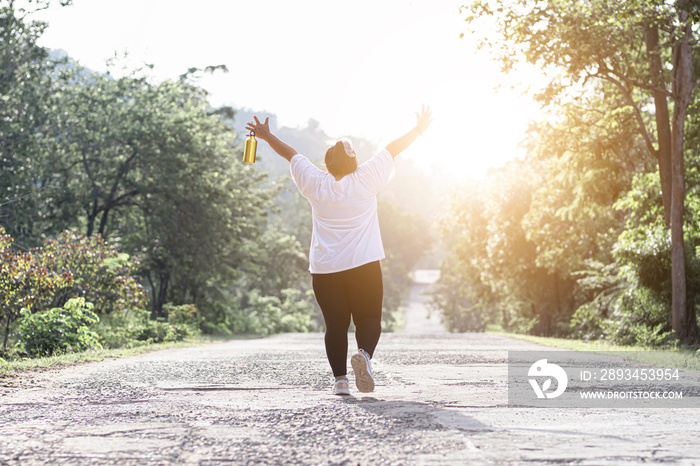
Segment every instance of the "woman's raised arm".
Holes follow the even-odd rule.
[[[254,121],[248,122],[246,126],[246,130],[253,131],[256,137],[267,142],[274,151],[287,160],[291,161],[292,157],[298,153],[295,149],[290,146],[271,133],[269,126],[269,117],[266,117],[264,123],[261,123],[255,115],[254,117]]]
[[[416,127],[401,137],[393,141],[386,146],[386,148],[394,158],[400,153],[409,147],[416,139],[419,136],[428,128],[432,121],[431,119],[431,108],[423,106],[420,113],[416,113],[417,119]]]

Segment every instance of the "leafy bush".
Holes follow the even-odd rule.
[[[316,326],[313,317],[315,310],[313,292],[309,291],[304,295],[298,289],[284,289],[282,293],[282,300],[275,296],[262,296],[258,290],[253,290],[249,293],[240,297],[232,321],[232,333],[252,334],[264,336],[286,332],[306,332],[315,330]]]
[[[61,306],[70,296],[81,296],[95,305],[95,312],[101,315],[146,307],[146,294],[135,275],[138,264],[129,258],[128,254],[120,253],[115,245],[106,242],[98,235],[84,237],[75,230],[68,230],[59,235],[58,238],[45,241],[43,247],[37,252],[44,267],[57,273],[69,272],[73,278],[72,283],[53,296],[48,297],[54,306]]]
[[[650,346],[671,344],[675,342],[671,327],[671,248],[670,233],[664,224],[660,214],[661,208],[660,190],[657,177],[649,174],[635,176],[632,190],[616,204],[616,208],[627,212],[627,228],[619,237],[614,249],[615,259],[627,284],[624,291],[614,302],[613,311],[603,326],[606,336],[616,343],[638,344]],[[700,259],[697,253],[697,247],[700,242],[700,233],[695,216],[689,213],[698,206],[700,192],[692,189],[688,191],[685,238],[686,289],[689,308],[696,305],[700,293]],[[697,184],[697,174],[691,169],[688,180],[689,186]]]
[[[674,334],[673,330],[668,330],[668,326],[663,323],[653,327],[645,324],[632,326],[632,331],[635,336],[636,344],[639,345],[648,347],[669,346],[673,346],[677,345],[678,341]]]
[[[58,238],[45,241],[43,247],[25,251],[11,250],[12,238],[0,227],[0,317],[4,325],[5,336],[3,346],[7,345],[12,323],[20,316],[20,311],[33,312],[46,312],[63,307],[72,297],[82,297],[93,306],[90,311],[103,315],[115,312],[127,312],[131,309],[142,308],[146,302],[146,296],[134,273],[137,264],[132,262],[127,254],[119,253],[115,245],[110,245],[97,236],[83,237],[74,230],[63,232]]]
[[[155,343],[182,341],[186,338],[201,334],[199,327],[199,319],[196,307],[192,305],[174,306],[166,305],[170,313],[168,320],[151,320],[149,311],[143,310],[137,310],[130,313],[123,313],[106,316],[95,329],[103,346],[110,348],[130,348]]]
[[[479,293],[486,288],[477,276],[477,268],[472,261],[466,261],[455,253],[446,257],[440,265],[441,271],[439,281],[433,286],[428,305],[431,311],[438,313],[445,328],[455,332],[477,332],[484,331],[489,323],[493,323],[489,320],[489,313],[484,311],[488,306],[482,305],[485,300],[479,299],[487,293]],[[480,308],[475,307],[479,304]]]
[[[601,339],[604,336],[603,327],[605,321],[602,315],[606,310],[600,298],[578,307],[571,319],[570,324],[572,330],[571,335],[575,338],[588,341]]]
[[[654,292],[641,286],[630,285],[614,302],[610,316],[602,324],[604,335],[613,343],[629,345],[650,345],[663,343],[665,344],[671,342],[670,303],[660,300]]]
[[[576,272],[579,300],[584,303],[578,307],[570,320],[571,334],[574,338],[579,338],[585,340],[596,340],[606,336],[604,329],[605,322],[613,313],[619,298],[630,286],[628,274],[623,274],[615,262],[608,264],[595,260],[583,261],[587,269]]]
[[[430,311],[439,313],[441,321],[446,328],[453,332],[483,332],[486,328],[489,322],[489,316],[481,307],[474,305],[474,301],[469,297],[467,287],[458,288],[450,286],[451,279],[442,277],[435,287],[431,299],[428,303]]]
[[[181,341],[191,334],[187,326],[170,324],[170,323],[158,320],[148,320],[142,325],[135,328],[133,334],[136,341],[144,342],[146,344]]]
[[[307,291],[304,295],[299,289],[286,289],[282,291],[283,299],[281,303],[281,310],[284,315],[280,320],[279,328],[279,332],[307,332],[317,330],[313,318],[315,311],[315,300],[313,291]]]
[[[22,316],[18,323],[18,329],[19,339],[18,344],[20,351],[36,357],[47,356],[62,352],[77,352],[102,347],[98,340],[98,335],[87,327],[100,319],[92,310],[94,306],[83,298],[74,298],[67,301],[62,308],[53,308],[43,312],[32,313],[27,310],[22,310]]]
[[[41,254],[37,250],[27,251],[15,251],[10,249],[13,239],[5,233],[4,227],[0,226],[0,320],[4,325],[3,350],[7,347],[11,324],[20,316],[23,309],[29,312],[40,306],[58,290],[66,289],[73,283],[73,277],[67,270],[60,273],[48,269],[41,260]]]
[[[194,304],[176,305],[170,303],[166,303],[163,308],[167,315],[167,322],[173,325],[178,325],[187,328],[191,335],[196,335],[201,333],[200,327],[203,321],[203,320],[198,309]]]

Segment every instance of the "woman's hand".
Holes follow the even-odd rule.
[[[421,135],[429,127],[432,122],[431,117],[431,111],[429,107],[422,106],[421,113],[416,112],[417,120],[416,128]]]
[[[253,131],[255,136],[260,139],[267,141],[271,135],[269,124],[269,117],[266,117],[264,123],[260,123],[257,117],[258,116],[254,116],[254,121],[248,122],[246,126],[246,130]]]
[[[254,121],[248,122],[246,126],[246,129],[253,132],[256,137],[267,142],[274,151],[287,160],[290,161],[293,156],[297,154],[296,150],[282,141],[276,136],[271,133],[269,126],[269,117],[266,117],[264,123],[260,123],[256,115],[254,117]]]
[[[422,106],[421,113],[416,113],[417,119],[417,123],[415,128],[414,128],[403,136],[393,141],[386,146],[386,148],[394,158],[400,153],[410,146],[429,126],[432,122],[431,117],[431,111],[429,107]]]

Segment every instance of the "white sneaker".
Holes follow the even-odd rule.
[[[350,395],[348,379],[346,378],[342,378],[335,381],[333,389],[333,395]]]
[[[362,349],[359,349],[357,353],[352,356],[351,361],[355,377],[356,386],[360,392],[366,393],[373,392],[375,384],[371,367],[371,362],[369,354]]]

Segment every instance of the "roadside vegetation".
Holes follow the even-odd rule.
[[[60,354],[49,356],[31,358],[27,357],[14,357],[7,360],[0,358],[0,377],[10,376],[23,372],[56,368],[88,362],[139,355],[147,352],[161,350],[200,345],[217,341],[217,339],[207,336],[186,338],[179,342],[153,343],[127,348],[108,348],[94,349],[78,352],[70,351]]]
[[[441,277],[432,302],[451,331],[482,331],[489,325],[498,325],[508,332],[589,340],[601,340],[620,345],[663,346],[681,343],[692,347],[698,343],[697,309],[700,302],[700,83],[700,54],[698,50],[700,11],[696,2],[602,1],[517,2],[475,0],[464,7],[467,38],[481,43],[507,72],[536,68],[545,80],[541,86],[529,82],[528,92],[542,105],[543,119],[532,123],[527,140],[523,142],[528,155],[491,171],[485,180],[454,190],[440,219],[440,227],[449,252],[441,267]]]
[[[307,258],[311,224],[309,205],[291,186],[286,161],[276,159],[260,146],[258,164],[242,163],[242,139],[234,127],[247,121],[248,111],[210,105],[207,92],[198,83],[203,74],[228,72],[225,66],[183,69],[183,74],[160,82],[148,77],[149,67],[122,70],[117,56],[108,73],[97,73],[72,60],[67,52],[48,49],[37,44],[47,25],[33,19],[33,12],[49,6],[51,0],[0,3],[0,353],[2,367],[24,367],[29,359],[101,357],[113,350],[134,350],[198,341],[203,338],[322,330],[322,317],[311,292]],[[386,247],[384,328],[388,331],[398,328],[410,272],[427,247],[427,221],[386,201],[381,202],[383,228],[393,233]],[[301,151],[323,157],[329,137],[313,121],[305,128],[278,128]],[[359,139],[356,146],[367,156],[375,149]],[[55,2],[70,8],[70,1]]]
[[[613,353],[626,359],[632,360],[658,367],[665,367],[700,371],[700,350],[693,349],[677,346],[657,346],[619,345],[600,340],[592,341],[564,338],[546,337],[489,330],[489,333],[527,341],[541,345],[574,351],[595,352],[608,354]]]

